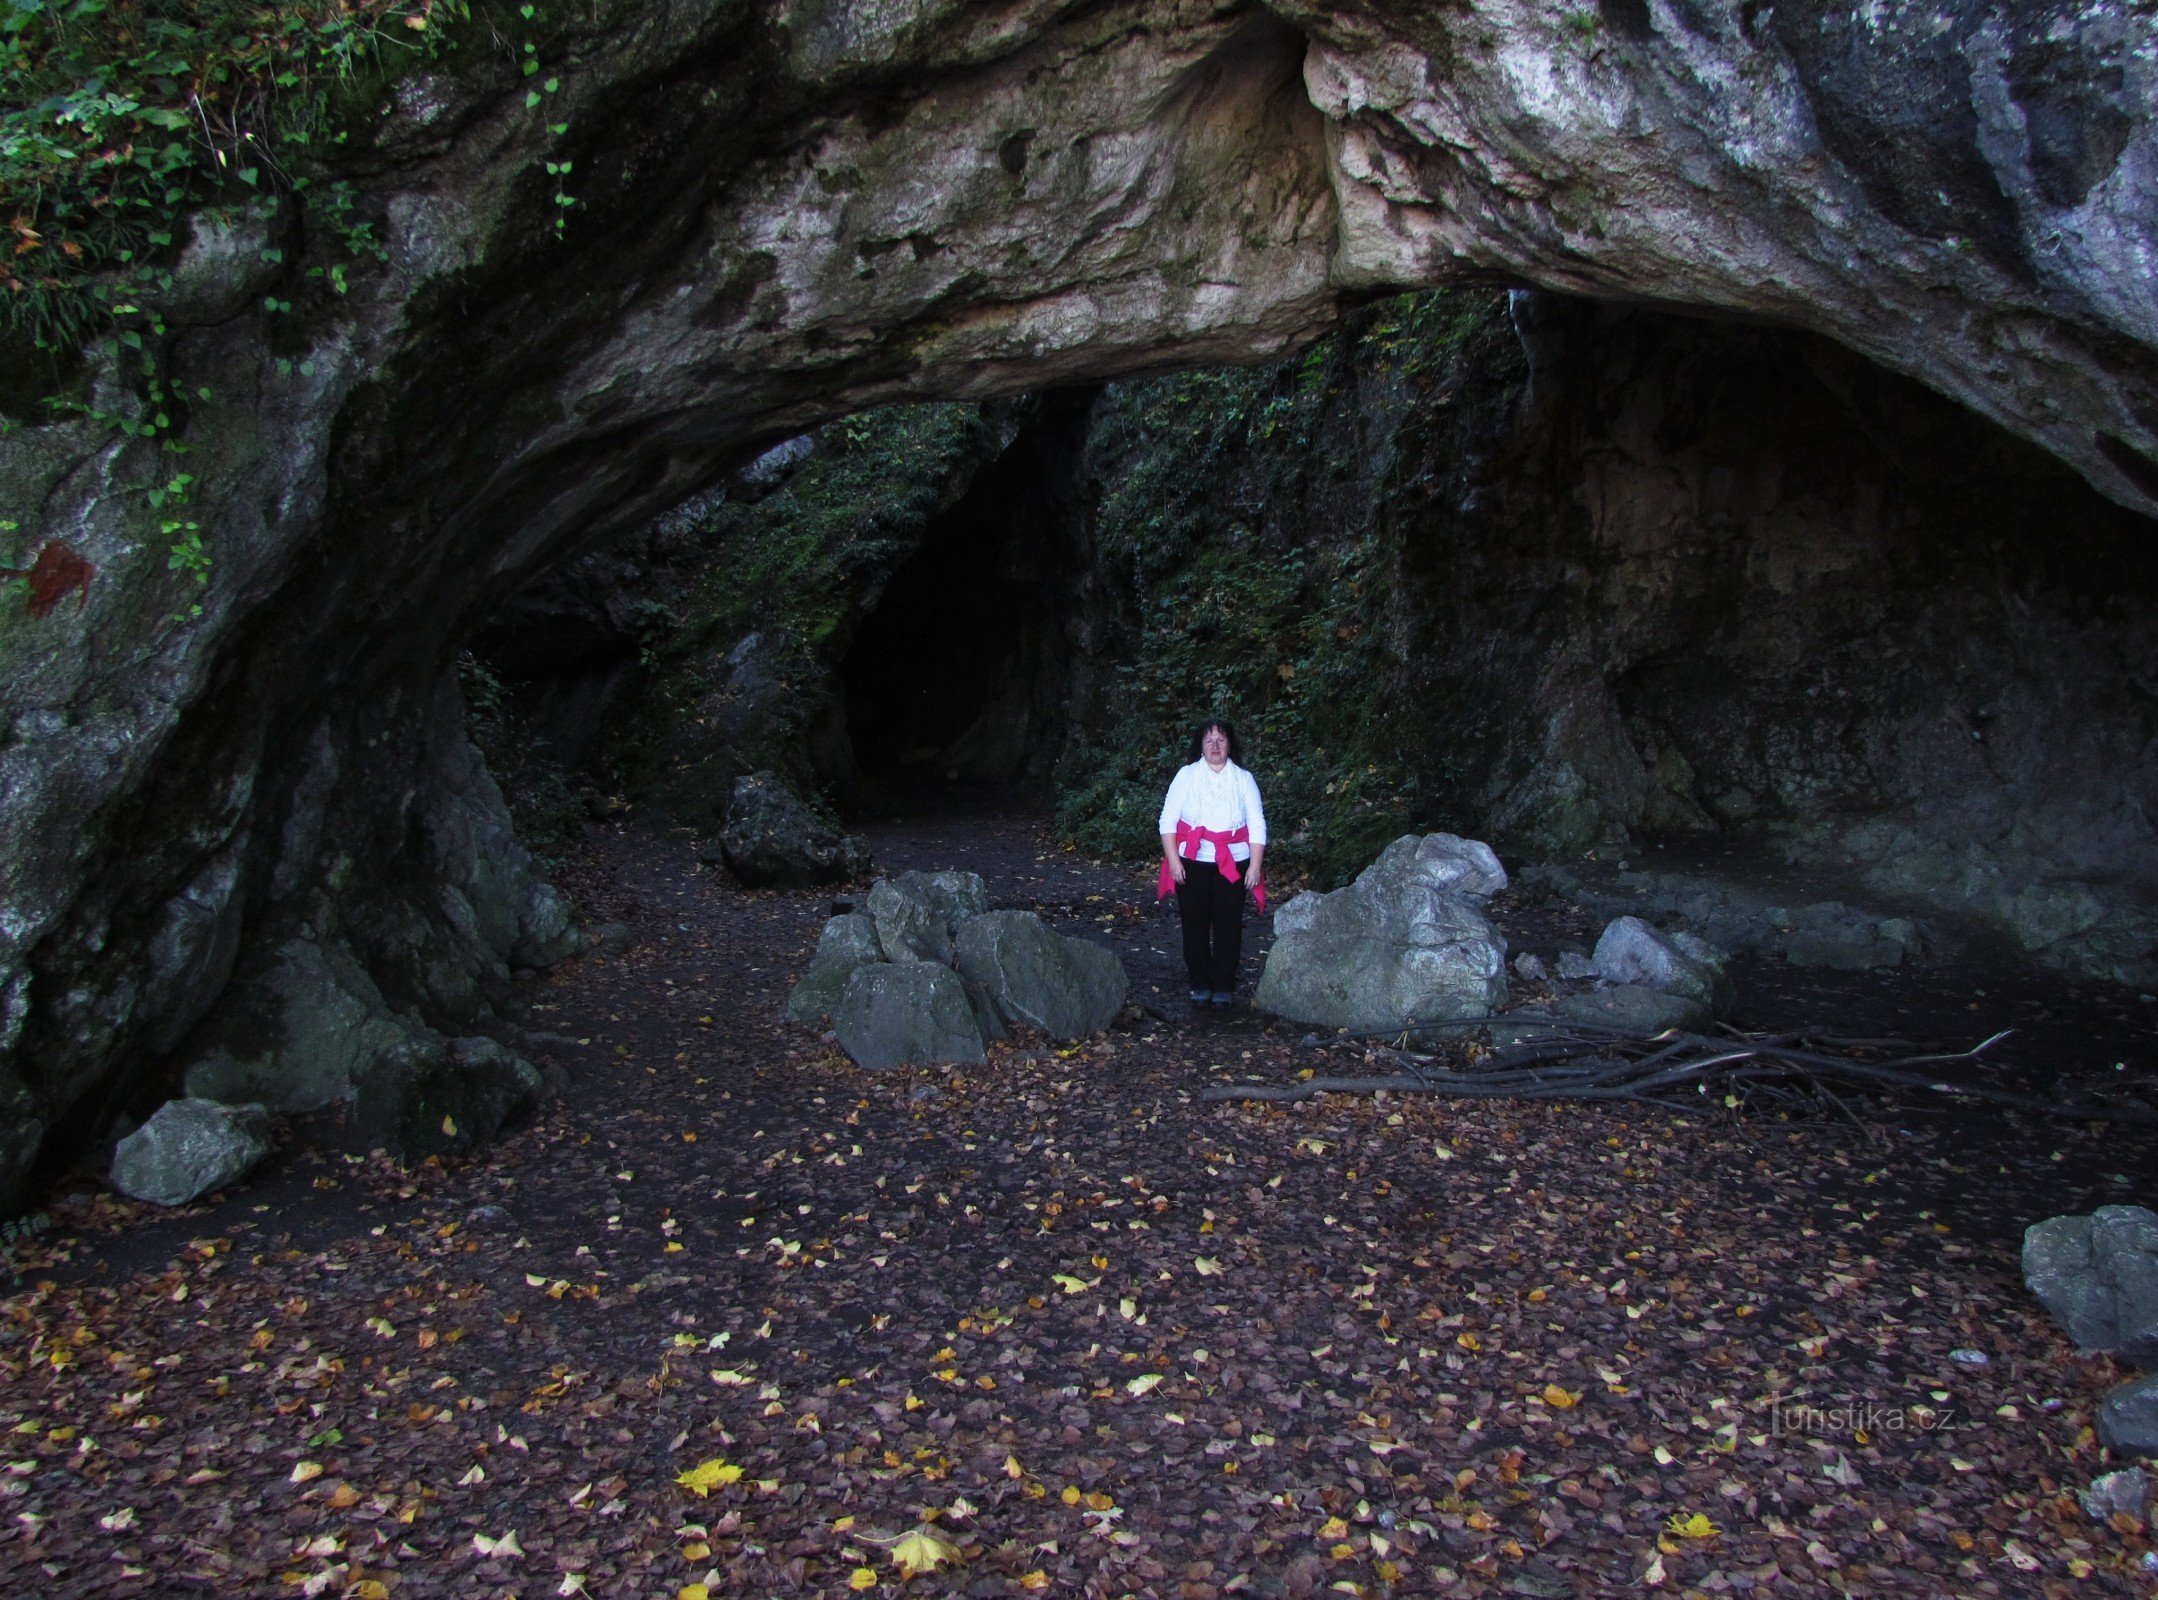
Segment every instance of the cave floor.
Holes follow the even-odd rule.
[[[2149,1190],[2149,1144],[2114,1131],[1968,1114],[1892,1117],[1877,1130],[1602,1108],[1331,1099],[1287,1107],[1202,1105],[1208,1081],[1351,1069],[1359,1050],[1249,1015],[1186,1017],[1151,881],[1042,846],[1026,820],[974,814],[871,829],[883,868],[973,866],[993,895],[1118,945],[1141,1006],[1082,1048],[1000,1045],[985,1070],[864,1073],[778,1013],[830,897],[740,891],[699,870],[687,840],[603,832],[563,876],[594,921],[629,921],[631,948],[569,963],[534,989],[521,1043],[568,1076],[566,1096],[480,1160],[414,1170],[289,1148],[250,1185],[176,1215],[77,1194],[1,1318],[0,1593],[55,1595],[764,1595],[900,1590],[904,1537],[927,1523],[953,1565],[904,1583],[913,1593],[1147,1595],[1766,1593],[1977,1595],[2147,1593],[2142,1531],[2090,1524],[2071,1496],[2108,1465],[2087,1427],[2112,1363],[2078,1356],[2021,1289],[2014,1251],[2021,1222]],[[1863,1016],[1926,991],[1947,1016],[1969,978],[1832,974],[1802,984]],[[716,1459],[742,1470],[701,1497],[677,1480]]]

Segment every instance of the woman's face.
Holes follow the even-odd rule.
[[[1210,766],[1218,769],[1227,761],[1229,753],[1228,735],[1218,726],[1211,726],[1204,730],[1202,737],[1202,755]]]

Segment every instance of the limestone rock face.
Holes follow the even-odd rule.
[[[114,1187],[128,1197],[166,1206],[180,1206],[241,1178],[269,1153],[269,1118],[260,1105],[231,1106],[192,1098],[166,1102],[138,1129],[118,1143],[110,1175]]]
[[[1105,1028],[1122,1008],[1128,987],[1124,969],[1114,953],[1085,941],[1060,935],[1034,912],[1009,910],[977,914],[960,925],[956,938],[956,970],[984,998],[1002,1024],[1031,1026],[1060,1041],[1079,1038]]]
[[[740,777],[735,783],[720,844],[728,868],[743,884],[755,887],[798,887],[844,881],[864,875],[870,868],[869,852],[860,842],[827,823],[773,773],[761,772]]]
[[[1358,1029],[1382,1029],[1486,1014],[1506,1002],[1505,942],[1471,897],[1442,885],[1460,881],[1460,854],[1446,846],[1427,853],[1412,835],[1393,844],[1348,887],[1326,894],[1303,893],[1285,904],[1275,916],[1276,938],[1253,998],[1261,1008],[1300,1022]]]
[[[410,71],[344,150],[384,250],[332,304],[307,289],[338,258],[335,227],[294,228],[282,263],[204,224],[177,272],[159,370],[177,392],[209,392],[184,429],[210,567],[199,586],[168,563],[168,511],[113,486],[163,481],[157,446],[95,420],[144,409],[117,350],[86,357],[79,407],[0,434],[0,505],[36,508],[3,558],[13,567],[55,541],[92,576],[82,595],[0,634],[0,1209],[13,1209],[47,1129],[144,1060],[201,1053],[227,990],[302,936],[348,949],[391,1003],[459,1034],[499,1006],[508,971],[566,949],[566,921],[492,822],[500,807],[443,731],[445,671],[490,602],[555,563],[682,501],[740,459],[825,419],[898,397],[973,397],[1160,367],[1284,354],[1372,290],[1495,276],[1572,293],[1698,306],[1814,328],[2038,441],[2126,506],[2158,509],[2154,157],[2148,11],[2121,0],[1750,7],[1486,0],[1433,8],[1338,2],[966,6],[943,0],[852,6],[693,0],[679,7],[611,6],[562,27],[560,95],[534,118],[516,68],[483,49]],[[562,238],[541,162],[574,155],[581,192]],[[2034,905],[2041,932],[2077,911]]]
[[[960,978],[951,968],[932,962],[906,959],[861,966],[851,974],[834,1016],[834,1029],[842,1048],[858,1065],[871,1069],[886,1069],[902,1065],[943,1063],[980,1064],[985,1058],[982,1036]]]
[[[2027,1228],[2021,1257],[2026,1284],[2082,1350],[2113,1352],[2140,1364],[2158,1364],[2158,1214],[2139,1206],[2104,1206],[2088,1216],[2060,1216]]]

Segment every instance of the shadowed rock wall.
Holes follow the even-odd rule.
[[[170,516],[144,494],[171,466],[97,417],[141,418],[147,403],[121,350],[90,354],[72,395],[90,409],[0,436],[14,563],[87,579],[33,616],[11,594],[0,656],[0,1209],[14,1204],[51,1130],[180,1056],[235,972],[270,961],[300,921],[337,951],[414,977],[415,1012],[461,1029],[441,997],[487,987],[479,948],[438,888],[457,787],[430,780],[441,686],[459,643],[498,598],[552,565],[681,501],[757,448],[831,417],[895,399],[983,396],[1188,362],[1271,360],[1334,322],[1347,298],[1383,287],[1497,276],[1586,293],[1719,307],[1811,326],[2000,420],[2129,505],[2153,504],[2151,16],[2132,4],[1650,4],[1258,5],[617,0],[558,24],[544,53],[563,90],[535,112],[516,64],[479,46],[397,84],[336,158],[388,255],[333,295],[338,229],[301,203],[199,226],[162,301],[161,368],[178,394],[209,574],[199,588],[169,562]],[[560,240],[551,162],[569,160],[578,203]],[[469,984],[411,950],[461,948]]]
[[[1407,828],[1470,831],[1535,859],[1687,833],[1766,837],[1797,858],[1849,869],[1884,894],[1989,919],[2053,964],[2148,986],[2158,966],[2158,527],[2102,498],[2044,454],[1931,393],[1813,336],[1524,296],[1451,295],[1377,307],[1301,360],[1269,370],[1112,384],[1090,417],[1086,507],[1110,617],[1116,690],[1083,707],[1065,820],[1090,845],[1144,854],[1171,748],[1197,708],[1237,715],[1268,788],[1281,859],[1338,880]]]

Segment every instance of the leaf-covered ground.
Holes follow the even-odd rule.
[[[78,1196],[0,1316],[0,1592],[45,1595],[1047,1595],[2146,1594],[2143,1529],[2093,1525],[2073,1496],[2108,1464],[2088,1425],[2112,1367],[2076,1356],[2020,1288],[2015,1223],[2146,1189],[2148,1152],[2091,1129],[1903,1116],[1880,1131],[1632,1110],[1331,1099],[1285,1108],[1202,1105],[1209,1081],[1352,1069],[1359,1049],[1250,1017],[1185,1019],[1150,887],[1040,847],[1020,824],[890,829],[875,839],[885,865],[976,865],[996,897],[1118,942],[1141,1002],[1108,1037],[1073,1050],[1020,1041],[977,1070],[864,1074],[777,1012],[827,907],[820,895],[744,894],[698,871],[685,843],[610,837],[572,876],[594,919],[632,922],[632,949],[570,963],[537,991],[525,1044],[568,1075],[566,1095],[485,1159],[444,1170],[290,1152],[251,1185],[175,1218]]]

